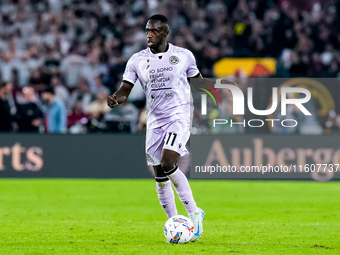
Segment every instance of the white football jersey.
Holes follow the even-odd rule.
[[[169,44],[169,48],[165,53],[153,54],[149,48],[143,50],[133,55],[128,62],[122,80],[134,84],[138,78],[146,96],[147,112],[147,128],[154,128],[162,126],[170,121],[178,119],[186,120],[190,123],[191,119],[190,114],[191,114],[192,100],[190,87],[187,78],[196,76],[199,73],[194,56],[189,50]]]

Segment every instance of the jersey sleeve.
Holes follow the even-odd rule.
[[[128,61],[123,75],[123,81],[126,81],[132,84],[133,85],[136,81],[138,79],[137,70],[135,66],[135,63],[136,59],[133,55]]]
[[[196,76],[198,73],[199,75],[199,71],[197,67],[195,58],[191,51],[188,50],[187,52],[188,58],[188,62],[187,75],[188,78]]]

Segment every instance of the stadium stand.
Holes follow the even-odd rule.
[[[340,0],[314,0],[310,1],[290,0],[204,0],[192,1],[166,0],[162,1],[146,0],[125,1],[93,0],[1,0],[0,5],[0,69],[1,81],[13,84],[13,91],[8,93],[12,116],[14,116],[22,88],[30,86],[38,93],[36,104],[46,110],[40,95],[50,86],[57,88],[56,96],[67,105],[69,119],[76,107],[84,128],[79,128],[79,134],[92,131],[99,132],[119,131],[118,127],[105,128],[105,118],[91,117],[87,108],[101,94],[113,92],[119,83],[127,61],[132,54],[146,47],[144,29],[147,18],[155,13],[161,13],[169,17],[171,30],[169,41],[176,45],[186,47],[194,53],[199,68],[204,77],[214,77],[214,63],[223,58],[275,58],[277,62],[276,73],[271,77],[309,77],[340,78],[340,22],[339,17]],[[144,104],[139,92],[130,103],[143,113]],[[339,111],[332,120],[333,132],[339,132]],[[82,113],[75,105],[82,100]],[[20,131],[14,123],[11,130],[15,132]],[[118,125],[125,125],[123,116],[121,121],[117,121]],[[139,123],[137,117],[134,123]]]

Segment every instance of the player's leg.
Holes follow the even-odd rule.
[[[190,186],[186,177],[181,170],[177,167],[177,162],[180,156],[188,155],[188,152],[185,146],[189,138],[190,132],[189,126],[184,124],[180,121],[175,121],[168,129],[167,135],[165,138],[164,146],[162,152],[161,162],[161,166],[165,173],[171,181],[174,186],[177,193],[180,199],[184,205],[194,225],[194,236],[191,241],[196,241],[200,238],[203,231],[203,224],[204,214],[203,210],[197,207]]]
[[[162,153],[161,164],[162,169],[171,181],[180,199],[184,205],[188,213],[188,214],[192,214],[198,210],[194,199],[192,193],[190,186],[186,177],[176,164],[180,156],[178,152],[171,150],[167,149],[163,149]]]
[[[175,202],[174,197],[174,192],[172,188],[171,183],[167,176],[165,174],[161,167],[161,163],[160,159],[161,159],[162,148],[164,144],[163,139],[164,141],[165,132],[159,128],[154,129],[148,129],[146,135],[146,156],[148,165],[152,165],[154,170],[156,183],[156,190],[158,195],[159,201],[163,208],[169,218],[173,216],[177,215],[177,211]]]
[[[156,185],[156,190],[158,195],[159,201],[162,206],[168,217],[169,218],[178,214],[174,198],[174,193],[169,179],[166,175],[161,167],[161,165],[153,166],[153,167],[155,175]]]

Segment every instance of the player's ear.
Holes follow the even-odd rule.
[[[163,33],[166,35],[164,36],[168,36],[169,32],[169,30],[165,27],[163,30]]]
[[[163,33],[164,31],[165,36],[168,36],[169,32],[169,27],[168,26],[164,26],[163,29]]]

